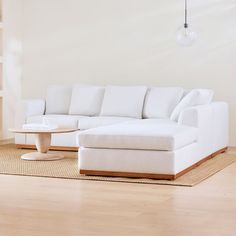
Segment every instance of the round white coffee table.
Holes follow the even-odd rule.
[[[33,152],[21,155],[21,159],[28,160],[40,160],[40,161],[44,160],[48,161],[55,160],[63,159],[64,157],[62,154],[58,153],[52,153],[48,152],[51,142],[51,135],[54,134],[65,133],[74,132],[78,130],[79,129],[60,128],[56,128],[58,129],[46,130],[41,130],[21,129],[10,129],[8,130],[14,133],[29,134],[34,134],[36,138],[36,144],[37,152]]]

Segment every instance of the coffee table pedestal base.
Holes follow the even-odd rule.
[[[30,152],[32,153],[23,154],[21,157],[21,159],[25,160],[34,161],[34,160],[39,161],[50,161],[63,159],[65,157],[62,154],[58,153],[46,153],[34,152]]]
[[[67,133],[78,131],[78,129],[72,128],[58,128],[56,129],[49,130],[21,129],[10,129],[8,130],[15,133],[26,134],[34,134],[35,136],[35,142],[37,150],[37,152],[33,152],[25,154],[21,156],[21,159],[31,161],[51,161],[63,159],[64,157],[63,155],[57,152],[48,152],[49,149],[51,144],[51,140],[52,134]]]
[[[37,152],[33,152],[25,154],[21,156],[21,159],[31,161],[50,161],[62,159],[65,157],[62,154],[58,153],[52,153],[48,152],[49,146],[50,148],[51,138],[51,133],[38,133],[40,134],[35,134]]]

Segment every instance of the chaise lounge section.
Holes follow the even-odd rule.
[[[166,120],[152,120],[133,122],[88,130],[80,134],[79,141],[80,148],[79,153],[79,166],[81,174],[127,177],[137,177],[163,179],[174,179],[180,176],[204,161],[225,150],[228,144],[227,121],[227,105],[222,102],[215,102],[208,105],[198,106],[186,109],[181,115],[177,123]]]

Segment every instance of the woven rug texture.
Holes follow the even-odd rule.
[[[21,159],[20,156],[25,153],[32,152],[32,150],[20,149],[15,148],[15,146],[11,144],[6,145],[0,145],[0,174],[30,176],[45,177],[58,178],[71,179],[86,180],[97,181],[120,182],[128,183],[149,184],[165,185],[184,186],[193,186],[199,183],[218,172],[225,168],[236,161],[236,154],[228,154],[226,153],[220,154],[197,167],[189,172],[173,181],[136,178],[105,177],[99,176],[87,176],[79,174],[77,152],[61,152],[65,155],[65,159],[54,161],[26,161]]]

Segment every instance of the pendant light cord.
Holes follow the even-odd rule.
[[[184,27],[187,28],[188,27],[187,16],[187,0],[185,0],[185,20]]]

